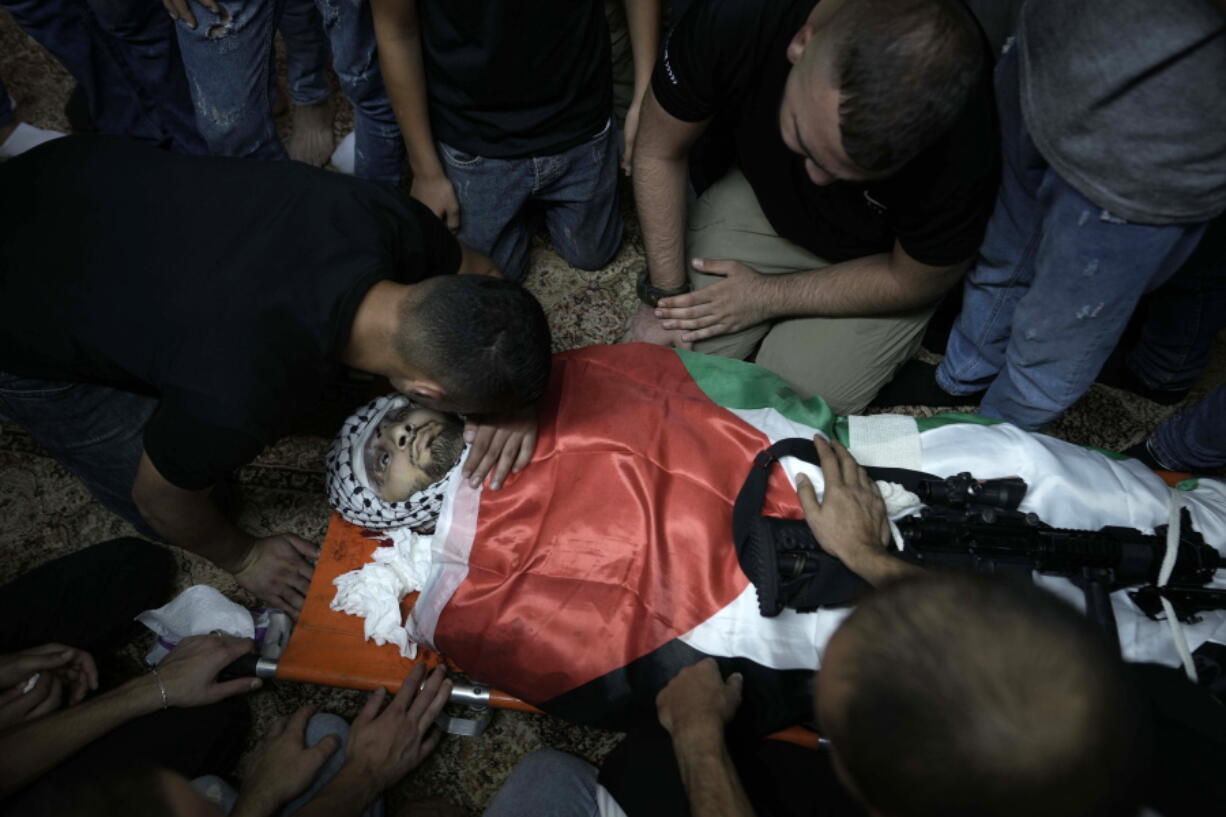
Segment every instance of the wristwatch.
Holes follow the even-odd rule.
[[[645,266],[640,269],[637,280],[636,292],[641,302],[652,307],[656,307],[661,299],[691,292],[691,286],[688,280],[679,287],[672,289],[664,289],[656,287],[651,284],[648,270]]]

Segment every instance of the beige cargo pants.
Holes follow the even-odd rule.
[[[822,396],[836,413],[845,414],[861,411],[895,372],[916,351],[934,306],[901,314],[870,317],[801,317],[766,323],[695,343],[695,351],[742,359],[750,359],[781,376],[802,396]],[[749,184],[739,169],[735,168],[690,205],[687,235],[687,257],[736,260],[764,274],[792,273],[828,266],[827,262],[775,233],[762,211]],[[696,290],[722,279],[689,269],[691,283]]]

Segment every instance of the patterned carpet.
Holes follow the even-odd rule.
[[[71,475],[42,452],[22,430],[10,425],[0,427],[0,583],[45,561],[99,541],[133,532],[125,524],[105,511]],[[538,747],[553,746],[597,761],[618,741],[614,734],[576,727],[545,717],[500,711],[481,738],[446,738],[437,753],[389,794],[392,815],[421,797],[443,798],[467,814],[478,813],[521,756]],[[349,409],[363,400],[353,389],[337,388],[303,433],[284,439],[238,473],[235,486],[237,519],[245,529],[258,533],[292,531],[314,541],[322,541],[328,515],[322,492],[322,463],[329,436]],[[623,248],[611,265],[595,273],[571,269],[539,238],[534,246],[529,288],[541,299],[551,320],[556,351],[614,341],[636,305],[631,272],[642,260],[642,246],[634,216],[627,205],[627,231]],[[0,12],[0,74],[26,120],[43,127],[67,128],[62,109],[72,82],[62,68]],[[1173,410],[1098,385],[1048,432],[1076,443],[1119,449],[1134,443]],[[280,682],[250,696],[258,736],[266,723],[306,702],[352,717],[362,702],[361,694]],[[177,550],[180,566],[178,586],[210,582],[241,602],[249,602],[224,572]],[[1219,342],[1213,365],[1193,397],[1226,378],[1226,344]],[[125,666],[134,673],[146,645],[142,640],[124,651]],[[339,136],[351,127],[351,117],[344,103],[335,125]],[[413,814],[445,813],[418,807]],[[282,135],[288,130],[287,117],[281,117]]]

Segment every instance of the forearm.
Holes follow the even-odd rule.
[[[641,102],[650,83],[659,45],[660,19],[660,0],[625,0],[626,14],[634,65],[634,102]]]
[[[856,557],[844,559],[845,565],[854,573],[873,586],[877,587],[894,580],[923,572],[924,568],[903,560],[886,550],[873,547],[861,550]]]
[[[684,159],[666,159],[645,155],[644,147],[641,143],[634,158],[633,185],[643,236],[646,257],[651,283],[659,289],[674,290],[684,285],[688,278],[685,255],[687,166]]]
[[[133,680],[105,694],[3,733],[0,739],[0,799],[12,793],[33,779],[62,762],[88,744],[128,721],[161,708],[162,700],[157,681],[152,675],[146,675]]]
[[[208,490],[192,491],[177,488],[160,475],[146,454],[142,454],[132,497],[147,523],[167,542],[204,557],[225,570],[234,573],[244,568],[252,547],[253,539],[228,520],[212,500]]]
[[[898,262],[891,253],[880,253],[813,270],[786,275],[769,276],[767,282],[770,294],[769,309],[773,317],[808,316],[842,317],[882,315],[904,312],[932,304],[959,279],[967,265],[943,268],[909,266]]]
[[[353,767],[350,763],[346,763],[332,780],[309,801],[293,814],[297,817],[358,817],[381,792],[371,776]],[[239,814],[236,809],[236,817],[265,817],[257,812]]]
[[[429,118],[418,14],[415,4],[405,4],[403,0],[371,0],[381,74],[397,120],[405,140],[408,160],[415,178],[437,177],[444,173],[435,148]]]
[[[692,814],[713,817],[752,817],[754,813],[727,749],[722,728],[712,728],[699,732],[674,736],[673,746]]]
[[[238,798],[228,817],[271,817],[279,811],[283,804],[266,801],[257,795],[244,791],[240,791]]]

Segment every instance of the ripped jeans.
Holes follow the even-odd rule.
[[[1020,112],[1017,49],[1007,51],[996,68],[996,89],[1002,136],[1003,173],[1001,186],[976,265],[965,279],[962,312],[956,321],[936,377],[939,385],[949,393],[966,395],[986,389],[979,413],[1034,431],[1056,419],[1087,391],[1116,345],[1141,296],[1170,278],[1191,254],[1205,230],[1205,223],[1154,226],[1127,222],[1089,201],[1055,172],[1035,147]]]
[[[287,160],[287,152],[278,137],[272,114],[275,85],[273,37],[284,6],[284,0],[217,0],[222,13],[217,16],[194,1],[190,4],[198,25],[194,31],[180,20],[176,29],[196,113],[198,127],[213,155],[246,156],[275,160]],[[355,176],[398,184],[404,156],[404,145],[379,69],[371,13],[367,0],[315,0],[331,47],[332,63],[344,94],[353,105],[356,131]]]
[[[618,181],[622,141],[620,129],[610,119],[596,135],[582,143],[552,155],[506,159],[472,155],[439,141],[436,145],[446,173],[454,187],[461,210],[459,240],[490,257],[507,278],[522,282],[528,273],[531,238],[543,219],[556,252],[570,265],[587,270],[597,270],[609,263],[620,248],[623,230]]]

